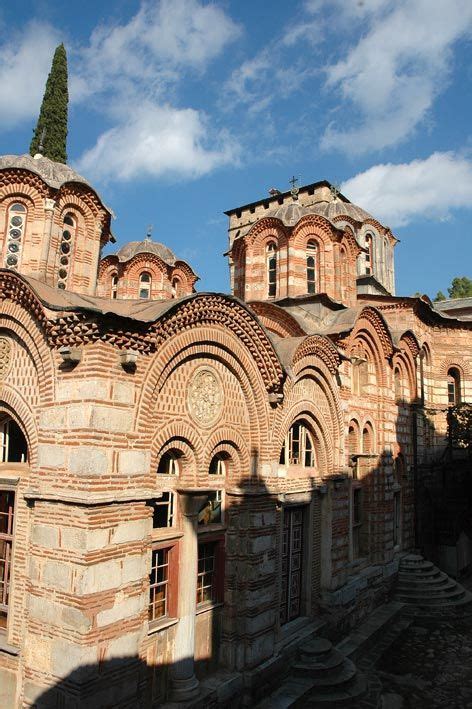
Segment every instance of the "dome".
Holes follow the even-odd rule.
[[[53,161],[48,158],[43,156],[35,158],[28,154],[18,156],[14,155],[6,155],[0,157],[0,170],[11,169],[22,169],[27,170],[36,174],[43,179],[46,184],[55,189],[59,189],[64,184],[70,182],[78,182],[90,187],[90,183],[66,164]]]
[[[345,202],[339,199],[336,199],[329,202],[317,202],[308,206],[303,206],[297,201],[289,202],[272,209],[267,212],[264,216],[280,219],[285,226],[293,227],[303,216],[310,214],[319,214],[334,224],[336,218],[347,216],[358,222],[362,223],[367,220],[374,219],[369,213],[351,202]]]
[[[121,262],[129,261],[131,259],[137,254],[142,253],[151,253],[156,255],[167,264],[173,266],[176,261],[176,256],[170,249],[163,244],[148,239],[140,241],[135,241],[129,242],[119,249],[116,255]]]

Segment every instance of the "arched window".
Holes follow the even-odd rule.
[[[158,465],[157,472],[158,474],[175,475],[179,475],[179,458],[181,458],[181,454],[180,451],[174,450],[169,450],[164,453],[161,457]]]
[[[273,241],[267,244],[266,251],[267,279],[267,293],[269,297],[275,297],[277,293],[277,250],[276,245]]]
[[[400,402],[403,397],[403,391],[402,374],[400,369],[397,365],[394,370],[394,385],[395,401]]]
[[[312,437],[305,424],[301,421],[297,421],[291,427],[285,439],[281,450],[280,461],[280,465],[297,465],[305,467],[315,467],[315,452]]]
[[[116,273],[112,275],[111,282],[111,295],[112,299],[116,299],[117,297],[118,283],[119,281],[118,276]]]
[[[358,425],[356,421],[351,421],[349,425],[348,432],[348,453],[350,457],[359,453],[359,429]]]
[[[12,203],[8,210],[7,241],[5,260],[6,267],[14,270],[18,267],[26,223],[27,213],[26,207],[21,203]]]
[[[369,275],[373,273],[374,263],[374,245],[373,238],[372,234],[368,233],[365,237],[365,245],[367,252],[365,255],[365,274]]]
[[[139,283],[139,299],[149,299],[151,295],[151,287],[152,281],[151,276],[148,272],[144,272],[140,274]]]
[[[355,395],[361,395],[365,393],[369,382],[369,376],[368,361],[362,357],[360,357],[355,359],[352,365],[352,390]]]
[[[448,403],[449,406],[457,406],[461,401],[461,380],[460,373],[458,369],[453,367],[448,370],[447,377],[447,381]]]
[[[179,278],[174,278],[172,281],[172,297],[175,298],[179,298],[181,295],[181,282]]]
[[[368,422],[363,428],[362,437],[362,452],[365,454],[370,454],[374,452],[374,440],[373,429]]]
[[[313,241],[309,241],[307,244],[306,255],[306,267],[307,289],[308,294],[312,294],[316,293],[316,266],[317,268],[316,259],[317,244]]]
[[[58,275],[58,283],[57,285],[59,289],[65,289],[66,287],[70,268],[71,256],[71,252],[72,250],[77,228],[77,221],[73,214],[67,213],[63,219],[63,227],[60,248],[60,261]]]
[[[0,422],[0,463],[26,463],[28,460],[28,448],[26,439],[21,429],[15,421],[9,417],[4,417]]]
[[[224,452],[220,452],[215,454],[211,460],[209,468],[209,474],[222,476],[226,475],[227,471],[227,464],[229,459],[229,455]]]

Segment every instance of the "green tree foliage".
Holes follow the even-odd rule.
[[[451,285],[448,289],[449,296],[451,299],[472,297],[472,280],[465,276],[460,277],[453,278]]]
[[[446,300],[446,297],[442,291],[438,291],[434,299],[434,302],[437,302]]]
[[[33,157],[38,152],[54,161],[66,163],[67,159],[68,98],[68,77],[66,52],[63,43],[56,48],[43,99],[38,120],[30,147],[30,153]],[[38,150],[42,144],[42,151]]]
[[[464,402],[454,407],[451,407],[448,412],[448,421],[449,439],[453,446],[467,449],[472,455],[472,404]]]

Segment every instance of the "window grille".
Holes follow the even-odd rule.
[[[2,490],[0,493],[0,632],[5,631],[6,629],[10,597],[13,537],[14,521],[14,511],[15,495],[13,491]]]
[[[305,467],[315,467],[315,454],[313,442],[311,435],[307,428],[302,422],[298,421],[292,425],[286,437],[281,451],[280,460],[280,465],[297,465]]]
[[[172,492],[163,492],[162,497],[153,501],[153,528],[170,528],[174,526],[174,496]]]
[[[268,297],[275,297],[277,292],[277,251],[275,243],[272,242],[267,245],[267,269]]]

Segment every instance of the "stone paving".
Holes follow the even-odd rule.
[[[384,652],[377,662],[374,672],[382,684],[380,708],[389,709],[472,709],[472,617],[432,623],[420,619],[414,620]]]

